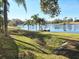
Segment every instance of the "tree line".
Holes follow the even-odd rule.
[[[60,19],[58,18],[51,21],[48,21],[43,18],[40,18],[38,14],[36,14],[30,17],[32,18],[29,19],[25,19],[25,21],[23,21],[20,19],[13,19],[8,21],[9,26],[13,26],[22,25],[20,24],[25,25],[29,25],[27,26],[32,25],[39,25],[40,28],[40,25],[53,24],[58,24],[63,23],[61,24],[65,23],[69,24],[71,22],[79,22],[79,19],[77,18],[73,18],[75,19],[71,18],[65,17],[62,19]]]
[[[58,2],[58,0],[40,0],[40,2],[41,10],[46,14],[48,14],[52,17],[58,16],[60,14],[60,10]],[[3,18],[3,28],[5,36],[7,36],[8,32],[8,17],[7,12],[8,14],[9,8],[8,8],[10,5],[9,0],[0,0],[0,14]],[[19,5],[24,5],[22,6],[26,9],[24,10],[27,11],[25,0],[13,0]],[[43,22],[41,22],[39,20],[35,21],[36,25],[38,23],[40,27],[40,24]],[[60,20],[54,20],[56,21],[52,21],[55,23],[63,22]],[[43,20],[42,18],[41,21]],[[77,19],[76,22],[78,21]],[[35,15],[34,17],[36,17]],[[40,19],[39,17],[38,19]],[[27,23],[27,22],[26,21],[26,23]]]
[[[45,14],[49,14],[51,17],[58,16],[58,15],[60,12],[60,10],[58,9],[60,9],[58,4],[58,0],[40,0],[41,9]],[[9,35],[8,34],[8,15],[7,14],[9,10],[8,6],[9,8],[10,5],[9,0],[0,0],[0,14],[4,15],[3,16],[3,22],[4,26],[3,27],[5,36]],[[22,6],[26,9],[24,10],[27,11],[26,4],[26,0],[13,0],[19,5],[24,5]],[[1,9],[2,9],[2,10],[1,11]]]

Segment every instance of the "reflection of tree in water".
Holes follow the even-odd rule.
[[[79,28],[79,24],[74,24],[74,31],[78,30]]]
[[[0,59],[18,59],[18,48],[13,39],[14,38],[9,37],[11,36],[5,37],[3,36],[5,35],[0,35]]]
[[[61,25],[57,24],[55,24],[54,27],[56,29],[60,29],[61,27]]]
[[[74,30],[75,32],[77,27],[75,23],[74,25]]]
[[[63,30],[66,31],[66,24],[64,22],[63,26]]]
[[[72,24],[68,24],[68,26],[67,26],[69,31],[73,30],[72,29]]]

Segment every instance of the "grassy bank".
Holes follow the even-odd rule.
[[[62,41],[63,43],[66,39],[69,40],[79,40],[79,36],[78,38],[79,34],[64,33],[57,33],[43,32],[36,32],[30,31],[16,30],[11,30],[9,31],[10,37],[9,38],[14,40],[15,41],[10,40],[13,42],[16,44],[17,44],[18,49],[17,50],[19,51],[19,55],[20,55],[25,59],[70,59],[72,58],[68,56],[58,55],[53,54],[53,49],[58,48],[60,45],[61,47]],[[11,48],[13,46],[12,44]],[[12,43],[8,44],[9,45]]]
[[[79,34],[65,33],[57,33],[43,32],[35,32],[27,31],[23,31],[17,30],[19,31],[10,31],[12,32],[11,35],[12,38],[17,39],[15,40],[18,46],[20,51],[31,51],[32,52],[35,57],[36,55],[36,59],[67,59],[72,57],[68,57],[60,55],[60,56],[53,54],[53,49],[58,48],[60,45],[61,47],[62,41],[63,43],[66,39],[69,40],[77,40],[78,42],[79,38]]]

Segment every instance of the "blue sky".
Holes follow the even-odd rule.
[[[18,18],[23,20],[28,19],[30,19],[31,16],[38,13],[39,15],[39,17],[45,18],[47,20],[53,20],[55,18],[52,18],[48,15],[44,14],[43,13],[40,8],[40,0],[26,0],[27,10],[27,14],[25,11],[23,7],[22,6],[18,6],[14,1],[15,0],[9,0],[10,4],[8,15],[8,18],[11,19]],[[79,1],[77,0],[59,0],[59,5],[61,9],[61,12],[59,16],[58,17],[54,17],[57,18],[61,18],[61,19],[65,17],[70,17],[75,18],[75,17],[79,18]]]

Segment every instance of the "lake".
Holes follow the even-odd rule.
[[[79,24],[63,24],[65,25],[61,24],[48,24],[46,25],[40,25],[40,28],[39,27],[39,25],[29,25],[29,27],[28,29],[28,25],[21,25],[17,26],[21,29],[26,30],[30,29],[28,30],[32,31],[39,31],[39,29],[41,30],[50,30],[50,32],[68,32],[75,33],[79,33]]]

